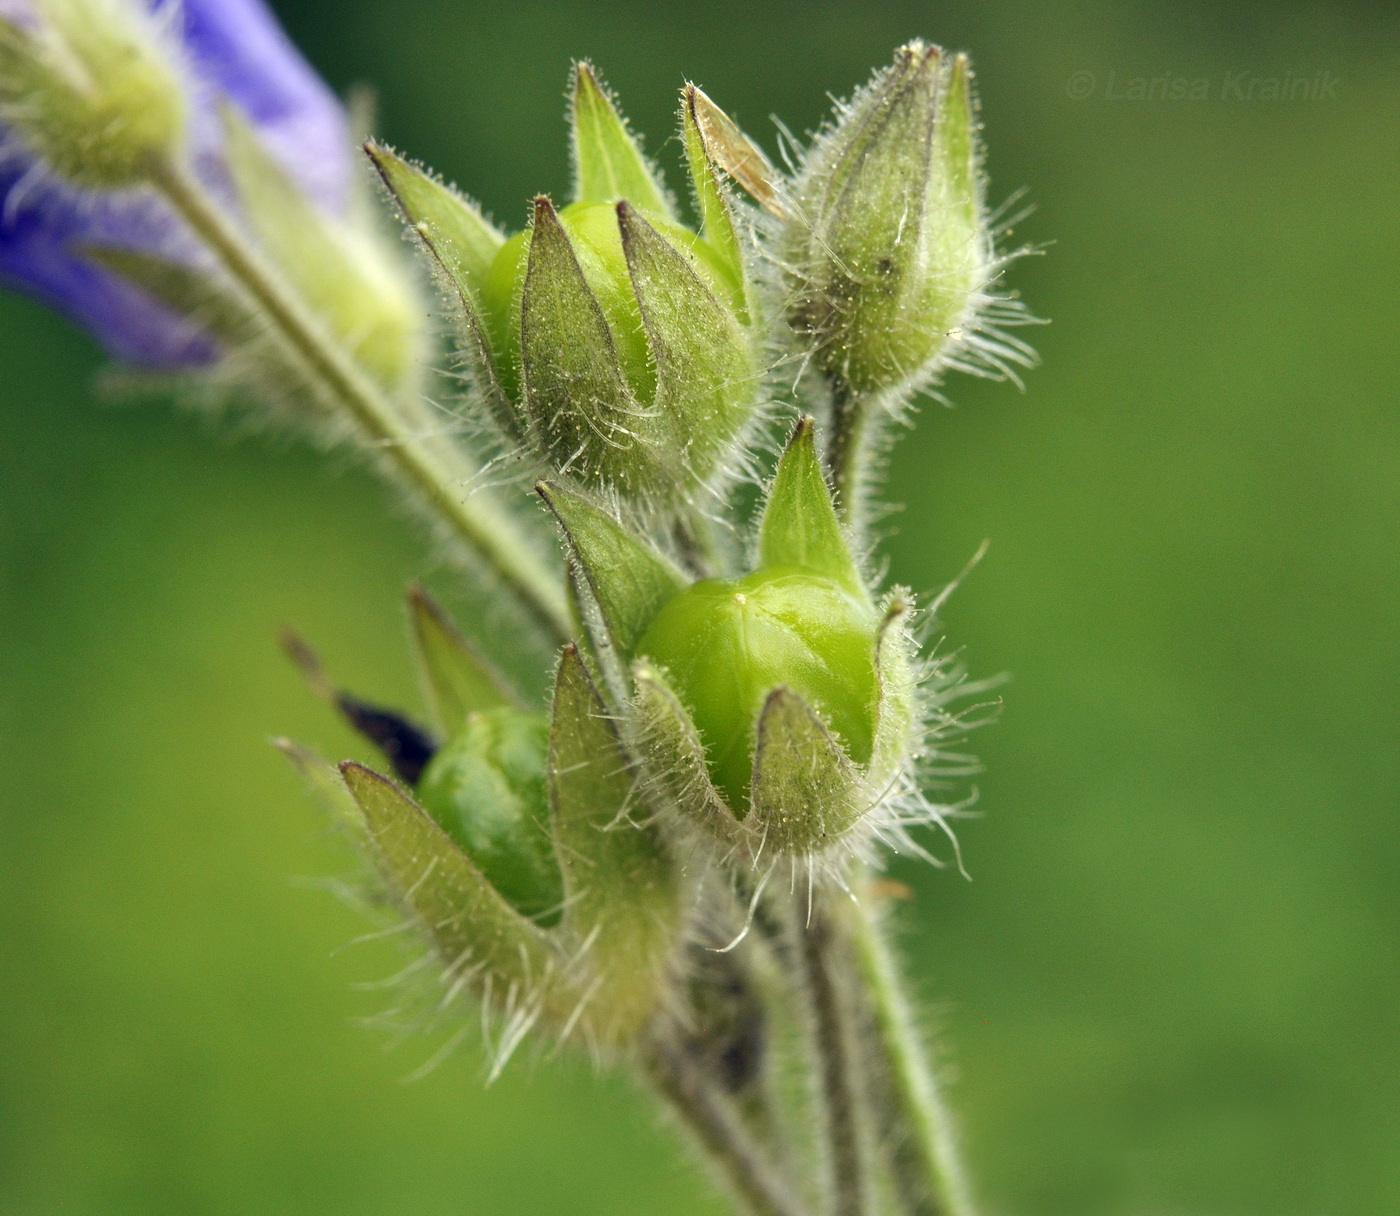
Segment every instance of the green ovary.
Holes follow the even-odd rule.
[[[831,580],[792,568],[771,566],[737,580],[706,579],[689,586],[658,613],[637,648],[667,672],[671,684],[689,710],[706,746],[710,775],[738,817],[747,813],[758,715],[769,692],[782,685],[797,693],[816,709],[857,764],[870,762],[878,686],[874,662],[877,621],[868,605]]]
[[[563,895],[562,880],[549,831],[549,809],[546,779],[548,720],[542,715],[501,709],[470,714],[462,730],[434,755],[417,787],[420,803],[515,909],[545,926],[558,922]]]

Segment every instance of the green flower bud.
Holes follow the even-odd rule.
[[[687,156],[704,226],[700,235],[679,224],[664,189],[590,67],[584,64],[575,73],[572,115],[576,177],[574,201],[558,210],[548,198],[535,199],[531,227],[500,243],[472,205],[379,147],[370,150],[388,186],[453,287],[464,314],[463,347],[487,403],[507,433],[530,444],[538,457],[584,485],[617,491],[644,508],[666,510],[727,474],[730,456],[753,417],[760,377],[749,292],[733,218],[704,145],[693,138],[694,112],[686,107]]]
[[[912,42],[839,112],[835,125],[818,141],[794,188],[797,217],[786,226],[784,262],[793,268],[792,327],[807,340],[819,370],[846,396],[905,389],[926,376],[950,342],[969,328],[993,263],[992,245],[983,212],[969,65],[961,54],[949,65],[938,47]]]
[[[459,733],[435,753],[423,774],[417,793],[423,807],[516,910],[545,927],[558,922],[563,895],[562,881],[549,830],[549,804],[546,776],[549,724],[546,716],[507,709],[471,713]]]
[[[0,120],[13,128],[55,172],[83,186],[106,189],[127,187],[146,180],[156,159],[175,154],[184,140],[187,110],[177,71],[161,45],[154,18],[137,5],[104,0],[36,0],[37,25],[30,29],[0,17]]]

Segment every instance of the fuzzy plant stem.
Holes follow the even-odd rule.
[[[399,474],[488,568],[526,605],[547,635],[563,639],[571,633],[562,584],[537,560],[510,515],[478,493],[469,502],[455,488],[461,476],[409,426],[394,406],[305,307],[299,298],[227,217],[205,189],[183,165],[167,160],[153,166],[152,182],[180,215],[218,257],[231,277],[265,313],[278,335],[312,376],[317,385],[352,418],[371,445],[382,451]]]
[[[706,1078],[678,1046],[664,1039],[650,1042],[643,1055],[643,1071],[658,1094],[689,1134],[694,1143],[740,1205],[745,1216],[812,1216],[759,1146],[731,1100]]]
[[[864,514],[866,491],[870,476],[871,451],[876,425],[871,415],[882,408],[882,403],[874,396],[857,392],[840,380],[833,378],[830,382],[830,428],[825,457],[836,499],[850,528],[858,530]]]
[[[948,1115],[914,1023],[899,971],[869,898],[851,904],[847,918],[854,975],[849,979],[869,1003],[868,1049],[874,1057],[871,1070],[880,1070],[885,1081],[885,1101],[873,1104],[883,1125],[877,1129],[882,1143],[889,1147],[893,1177],[909,1216],[972,1216],[973,1210]]]
[[[862,1124],[868,1113],[862,1094],[848,983],[850,974],[842,915],[831,904],[846,898],[844,893],[819,890],[810,895],[810,909],[798,906],[799,955],[813,1023],[815,1058],[825,1123],[828,1162],[832,1178],[831,1216],[872,1216],[871,1197]],[[806,905],[808,897],[798,897],[799,905]]]

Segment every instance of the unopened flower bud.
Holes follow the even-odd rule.
[[[820,138],[794,187],[797,215],[787,226],[784,261],[793,271],[792,327],[808,342],[819,371],[844,395],[906,389],[926,375],[950,341],[970,326],[979,295],[989,275],[993,252],[982,209],[969,67],[965,55],[947,62],[938,47],[912,42],[839,112],[835,125]]]
[[[420,803],[515,909],[543,926],[557,922],[563,897],[562,881],[549,830],[549,806],[545,775],[549,725],[545,716],[505,708],[470,714],[460,732],[436,752],[423,774],[417,790]]]
[[[48,166],[61,176],[87,187],[115,189],[145,181],[155,160],[176,153],[185,138],[187,108],[179,74],[161,41],[154,17],[141,5],[110,0],[35,0],[33,20],[22,24],[0,17],[0,116]]]

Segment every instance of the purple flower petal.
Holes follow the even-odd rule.
[[[198,78],[235,101],[261,133],[268,146],[307,193],[335,211],[343,207],[352,173],[348,128],[343,107],[286,36],[262,0],[183,0],[178,16],[184,44]]]
[[[168,208],[154,196],[133,192],[104,196],[88,195],[52,178],[28,155],[11,149],[0,164],[0,276],[10,285],[35,296],[90,330],[114,357],[148,366],[171,368],[209,363],[219,352],[212,339],[119,276],[81,256],[77,248],[85,243],[135,249],[186,262],[198,262],[200,253]]]

